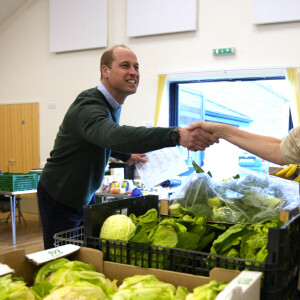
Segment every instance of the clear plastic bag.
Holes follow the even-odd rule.
[[[237,179],[231,179],[216,183],[210,176],[205,173],[193,173],[188,177],[171,197],[172,202],[180,203],[182,207],[190,209],[195,213],[207,216],[209,221],[216,221],[230,223],[258,222],[273,217],[278,217],[281,210],[288,209],[299,208],[300,201],[299,192],[299,183],[290,180],[286,180],[275,176],[267,175],[249,170],[243,172],[243,175]]]

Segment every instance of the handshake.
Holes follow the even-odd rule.
[[[219,138],[216,131],[218,123],[200,121],[191,124],[184,128],[179,128],[180,137],[179,141],[180,145],[192,151],[204,150],[215,143],[219,143]]]

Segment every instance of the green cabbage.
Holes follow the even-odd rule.
[[[130,217],[123,215],[112,215],[105,220],[102,226],[100,233],[100,238],[107,239],[112,239],[117,240],[128,241],[133,233],[134,233],[136,227]]]
[[[100,235],[100,239],[107,239],[123,241],[127,242],[130,238],[134,236],[136,228],[136,226],[130,217],[125,215],[119,214],[117,215],[113,215],[107,218],[104,222],[101,228]],[[114,242],[119,248],[111,247],[102,247],[101,251],[102,250],[104,254],[105,258],[119,263],[127,263],[127,254],[126,243],[118,242]]]

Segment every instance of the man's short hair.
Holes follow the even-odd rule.
[[[122,44],[118,45],[116,45],[109,49],[104,52],[101,57],[100,62],[100,67],[101,79],[103,78],[102,73],[102,66],[104,65],[111,69],[112,63],[114,59],[114,50],[117,48],[121,47],[129,49],[128,47]]]

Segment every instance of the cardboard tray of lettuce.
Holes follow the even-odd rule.
[[[170,203],[178,203],[183,207],[191,210],[197,214],[205,215],[209,221],[229,223],[253,223],[279,216],[281,210],[291,209],[299,206],[299,183],[292,181],[288,181],[278,177],[265,175],[254,171],[248,170],[244,172],[243,176],[239,176],[219,182],[214,182],[210,173],[206,173],[193,162],[195,170],[184,182],[171,197]]]
[[[259,299],[259,279],[261,274],[255,274],[250,272],[226,271],[219,269],[214,269],[208,277],[204,277],[152,269],[143,269],[131,266],[130,267],[114,263],[103,261],[103,253],[97,250],[83,247],[66,257],[59,256],[38,266],[27,260],[24,250],[18,250],[0,255],[0,263],[5,263],[14,270],[13,274],[0,276],[0,299],[30,300],[62,300],[73,299],[88,300],[153,299],[177,300],[184,299],[216,299],[219,295],[222,299],[237,289],[242,291],[237,295],[246,299]],[[254,280],[246,290],[238,281],[245,278]],[[63,254],[64,248],[60,247],[57,252]],[[35,254],[41,256],[46,250]]]

